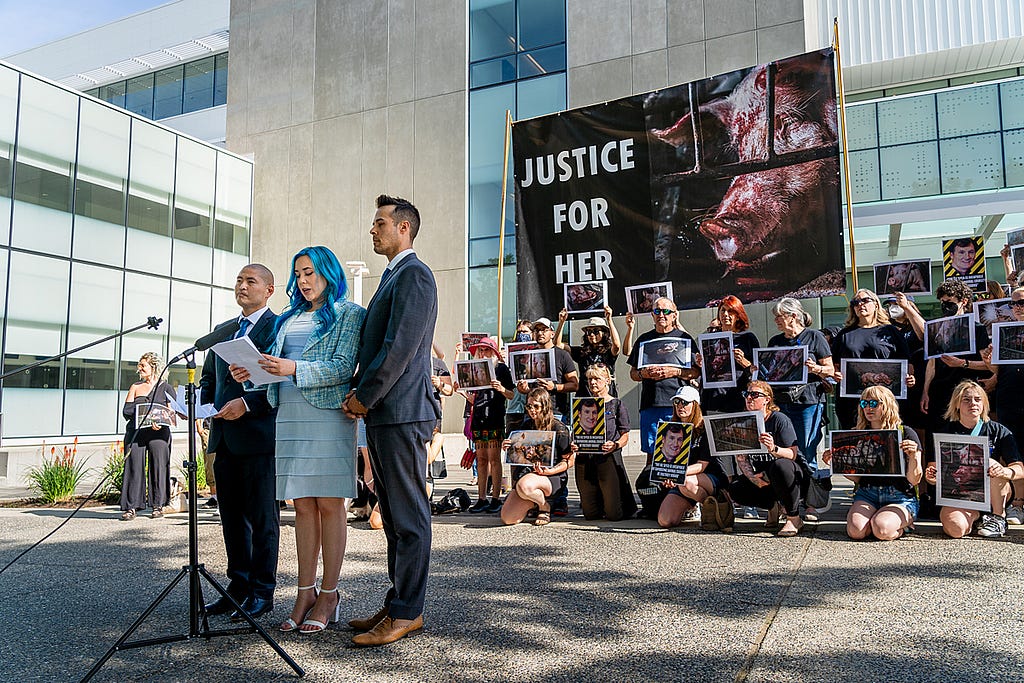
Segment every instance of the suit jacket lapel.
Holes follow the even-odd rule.
[[[402,259],[395,267],[395,271],[389,279],[383,285],[379,285],[373,296],[367,306],[367,310],[374,304],[378,296],[382,292],[390,287],[392,287],[399,270],[416,258],[415,253],[412,253]]]

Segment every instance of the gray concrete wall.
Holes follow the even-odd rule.
[[[574,108],[657,89],[804,52],[803,0],[567,0],[569,106]]]
[[[369,234],[376,196],[383,192],[405,196],[419,207],[423,221],[415,249],[434,271],[441,299],[437,335],[442,348],[451,349],[465,325],[467,62],[465,1],[457,0],[231,0],[227,147],[235,152],[252,155],[255,163],[253,237],[253,258],[273,268],[281,285],[287,279],[291,254],[305,246],[321,243],[333,249],[341,260],[365,260],[371,273],[364,281],[364,303],[371,297],[386,261],[372,252]],[[283,286],[272,302],[279,310],[285,302]]]

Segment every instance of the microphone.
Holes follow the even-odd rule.
[[[171,359],[167,365],[171,365],[183,359],[197,351],[205,351],[218,343],[232,338],[240,328],[240,324],[237,319],[225,325],[198,339],[192,347]]]

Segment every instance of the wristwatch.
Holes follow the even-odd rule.
[[[969,367],[969,362],[967,359],[963,359],[963,368],[965,368],[965,369]]]

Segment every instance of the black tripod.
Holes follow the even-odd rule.
[[[203,350],[199,341],[196,346],[181,354],[187,361],[188,382],[186,388],[186,396],[188,416],[188,459],[185,463],[188,475],[188,499],[189,563],[182,568],[170,583],[97,662],[81,681],[85,683],[90,680],[117,651],[188,640],[201,637],[208,640],[212,637],[257,632],[296,673],[299,677],[303,677],[305,672],[284,650],[241,606],[198,561],[197,474],[195,416],[196,394],[195,376],[196,366],[194,356],[196,350]],[[129,641],[132,635],[167,596],[187,576],[189,589],[189,627],[186,633]],[[200,577],[204,578],[219,594],[231,602],[249,625],[225,629],[214,630],[209,627]]]

